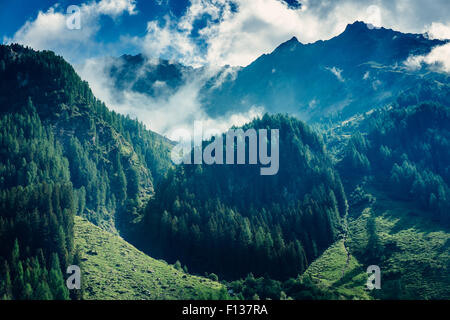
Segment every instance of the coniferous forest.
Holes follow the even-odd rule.
[[[62,273],[69,264],[76,264],[77,253],[73,243],[73,219],[76,214],[84,216],[90,221],[111,231],[116,230],[116,225],[133,220],[137,208],[153,193],[153,183],[159,179],[170,166],[168,149],[170,142],[155,133],[145,130],[143,124],[108,110],[104,104],[95,99],[86,82],[82,81],[69,64],[51,52],[37,52],[17,45],[0,47],[1,95],[1,210],[0,225],[2,268],[2,298],[69,298]]]
[[[308,264],[336,239],[341,230],[341,221],[347,210],[346,197],[339,176],[332,166],[323,142],[307,125],[291,117],[279,115],[267,116],[249,123],[245,128],[280,128],[280,171],[274,176],[259,176],[257,167],[250,165],[233,166],[215,165],[206,167],[199,165],[184,165],[170,172],[167,178],[158,185],[155,195],[147,205],[141,225],[143,246],[151,252],[171,261],[179,259],[198,272],[213,272],[230,279],[241,277],[251,273],[261,276],[266,274],[275,279],[287,279],[305,271]]]
[[[0,300],[162,299],[295,299],[449,299],[450,273],[450,93],[448,73],[431,70],[414,72],[391,67],[412,52],[424,53],[442,42],[383,29],[370,30],[362,23],[354,23],[341,35],[328,41],[307,45],[291,40],[226,79],[222,88],[212,85],[221,74],[212,76],[200,91],[202,101],[210,108],[231,101],[274,99],[274,82],[279,81],[280,96],[290,90],[290,82],[307,86],[314,93],[297,92],[286,110],[271,109],[234,129],[279,129],[279,169],[276,175],[260,175],[260,166],[248,164],[231,165],[211,164],[173,164],[170,153],[176,142],[148,128],[140,119],[116,112],[95,96],[89,85],[62,56],[46,50],[40,51],[18,44],[0,45]],[[120,63],[107,69],[118,92],[130,89],[142,95],[155,95],[159,92],[153,84],[163,80],[169,82],[171,95],[203,71],[166,60],[157,60],[158,66],[139,71],[148,62],[143,55],[133,56],[126,55],[119,58]],[[348,73],[331,72],[314,59],[319,54],[328,62],[328,46],[345,56],[344,45],[362,38],[361,33],[370,34],[368,42],[379,50]],[[303,76],[286,69],[282,80],[256,82],[266,72],[275,73],[275,65],[283,68],[297,55],[312,62],[310,67]],[[358,106],[358,100],[377,88],[360,88],[359,80],[371,73],[393,86],[389,94],[374,93]],[[322,94],[328,82],[335,95],[327,93],[325,101],[315,105],[314,115],[302,117],[305,106],[300,97]],[[383,271],[383,290],[370,291],[366,288],[367,268],[377,264]],[[81,289],[71,290],[66,286],[67,266],[80,265],[83,276]],[[347,109],[329,111],[347,91],[355,92]],[[393,33],[404,42],[388,58],[379,52],[394,40]],[[332,60],[350,69],[352,58]],[[244,140],[247,158],[250,140]],[[342,75],[351,79],[344,85]],[[202,142],[204,147],[216,137]],[[302,111],[295,114],[296,103]],[[314,78],[316,63],[320,69]]]

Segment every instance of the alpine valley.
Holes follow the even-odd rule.
[[[203,67],[196,68],[171,60],[153,60],[142,54],[110,58],[103,70],[112,80],[115,101],[127,99],[125,92],[134,92],[153,99],[174,94],[187,83],[201,83],[198,102],[209,117],[230,117],[233,113],[250,111],[256,105],[265,111],[240,128],[244,129],[279,129],[279,171],[274,175],[260,175],[259,168],[251,165],[175,165],[170,158],[175,142],[145,126],[141,120],[114,111],[97,98],[69,63],[51,51],[38,51],[18,44],[0,45],[0,299],[413,299],[450,299],[450,76],[437,65],[406,66],[405,61],[414,56],[425,56],[447,41],[431,39],[424,34],[408,34],[355,22],[333,39],[303,45],[295,37],[244,67],[224,67],[212,74]],[[69,265],[79,265],[82,271],[81,290],[67,290],[66,270]],[[372,264],[381,269],[381,290],[367,290],[367,269]],[[186,311],[212,315],[216,310],[206,308]]]

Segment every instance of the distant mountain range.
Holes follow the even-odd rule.
[[[223,67],[219,73],[205,78],[205,68],[194,69],[175,62],[164,60],[152,61],[142,55],[131,56],[127,54],[116,59],[107,68],[119,92],[125,88],[154,97],[172,93],[186,83],[203,77],[203,85],[200,91],[200,100],[207,113],[212,116],[222,116],[230,113],[247,111],[253,107],[262,107],[269,113],[287,112],[307,121],[317,122],[324,118],[338,114],[346,118],[390,102],[398,94],[424,80],[442,80],[446,75],[433,72],[428,69],[410,70],[403,63],[411,56],[428,54],[434,47],[447,43],[441,40],[432,40],[421,34],[406,34],[389,29],[373,27],[362,22],[356,22],[347,26],[343,33],[327,41],[320,41],[310,44],[303,44],[294,37],[276,48],[272,53],[262,55],[247,67]]]

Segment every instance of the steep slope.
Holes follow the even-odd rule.
[[[83,298],[89,300],[144,300],[167,299],[223,299],[227,297],[226,288],[219,283],[201,277],[190,275],[169,265],[165,261],[156,260],[144,254],[118,236],[107,232],[80,217],[75,217],[75,223],[74,227],[75,235],[74,244],[80,249],[81,261],[83,293]]]
[[[64,284],[62,271],[70,264],[76,261],[73,243],[73,219],[76,211],[77,195],[70,181],[69,166],[68,160],[64,157],[61,144],[56,141],[51,131],[42,124],[32,105],[28,104],[11,114],[0,114],[0,299],[69,299],[69,293]]]
[[[370,294],[365,289],[367,278],[364,267],[351,253],[349,254],[348,249],[344,240],[339,240],[328,248],[320,257],[311,263],[311,264],[302,276],[302,278],[310,277],[313,280],[317,281],[319,287],[324,287],[331,291],[336,293],[338,299],[355,300],[364,300],[371,299]]]
[[[448,123],[450,123],[449,94],[449,87],[446,83],[432,82],[412,90],[407,90],[391,106],[375,110],[357,119],[353,119],[333,129],[334,135],[346,136],[344,144],[333,142],[337,150],[338,168],[349,196],[348,237],[348,246],[351,253],[365,266],[374,265],[380,266],[382,274],[382,289],[370,293],[374,298],[389,299],[448,299],[449,295],[448,287],[449,283],[448,268],[450,264],[449,247],[450,240],[449,189],[449,166],[450,162],[449,145],[450,140]]]
[[[261,176],[258,165],[180,165],[159,185],[154,198],[150,199],[140,226],[141,235],[136,241],[139,247],[154,256],[173,261],[177,259],[196,272],[213,272],[230,279],[244,276],[251,272],[257,275],[268,274],[274,278],[286,279],[302,273],[308,264],[333,242],[341,230],[341,217],[346,213],[346,198],[339,177],[333,169],[322,140],[310,127],[294,118],[282,115],[265,116],[246,125],[242,129],[279,129],[279,172],[271,176]]]
[[[153,193],[153,182],[162,178],[171,164],[169,157],[170,142],[158,135],[145,129],[142,123],[108,110],[105,105],[94,97],[87,83],[82,81],[69,64],[51,52],[45,51],[39,52],[16,45],[0,46],[0,76],[2,80],[0,84],[0,113],[12,113],[30,104],[46,128],[51,128],[55,137],[63,145],[63,153],[69,160],[70,178],[79,196],[78,213],[87,216],[89,220],[111,230],[116,230],[116,223],[126,222],[134,218],[126,214],[133,207],[137,207]]]
[[[250,65],[238,71],[235,77],[228,79],[220,86],[206,86],[202,92],[204,106],[210,114],[215,115],[245,110],[253,106],[263,106],[267,112],[288,112],[305,120],[316,121],[325,116],[340,112],[345,118],[383,104],[402,91],[425,78],[440,78],[441,75],[427,71],[419,72],[408,71],[402,64],[411,55],[427,54],[433,47],[445,43],[437,40],[429,40],[422,35],[406,34],[383,28],[373,28],[359,21],[347,26],[343,33],[332,39],[304,45],[294,38],[282,44],[271,53],[260,57]]]
[[[364,191],[376,200],[371,203],[355,208],[351,215],[349,225],[349,243],[350,252],[355,256],[366,266],[374,264],[379,266],[381,270],[381,290],[376,290],[370,293],[375,299],[450,299],[450,279],[449,275],[450,259],[450,229],[426,218],[428,213],[419,209],[413,203],[401,201],[387,197],[383,189],[367,186]]]
[[[429,102],[402,108],[392,108],[377,110],[358,126],[361,130],[356,129],[355,133],[349,141],[343,152],[343,157],[339,164],[340,171],[344,179],[352,189],[365,180],[370,180],[372,184],[377,184],[382,186],[386,193],[397,200],[414,202],[418,209],[424,210],[428,219],[436,221],[443,225],[450,225],[449,203],[450,195],[450,159],[449,148],[450,134],[448,126],[450,119],[450,108],[439,103]]]
[[[69,264],[79,264],[79,258],[73,244],[73,220],[75,214],[83,215],[104,228],[117,232],[116,227],[134,219],[133,213],[153,193],[153,182],[162,178],[170,165],[169,158],[170,142],[156,134],[146,130],[144,126],[136,121],[109,111],[104,105],[93,96],[87,84],[81,80],[70,65],[52,52],[45,51],[39,52],[17,45],[6,46],[0,45],[0,243],[0,299],[69,299],[69,293],[65,285],[63,273]],[[79,298],[80,293],[71,291],[70,298]]]
[[[410,203],[391,199],[381,190],[366,186],[366,195],[374,199],[370,204],[350,208],[348,238],[345,250],[343,239],[337,242],[329,248],[316,260],[311,264],[302,277],[309,277],[318,281],[318,285],[337,293],[340,298],[347,299],[450,299],[450,279],[448,275],[450,263],[450,230],[421,217],[427,215],[418,213],[418,208]],[[379,266],[381,271],[381,290],[370,291],[365,289],[367,280],[366,267],[374,264]]]

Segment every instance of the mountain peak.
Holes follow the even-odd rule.
[[[400,34],[400,33],[391,29],[387,29],[383,27],[379,27],[372,24],[361,21],[355,21],[354,23],[350,24],[347,25],[342,35],[347,36],[352,38],[360,36],[364,37],[370,34],[371,35],[387,35],[396,33]]]
[[[275,50],[276,51],[277,51],[281,49],[287,48],[292,49],[296,47],[298,45],[302,45],[302,44],[294,35],[291,39],[279,45]]]
[[[345,31],[343,32],[356,31],[363,31],[368,30],[371,25],[364,23],[366,22],[360,21],[355,21],[354,23],[350,24],[347,25]]]

